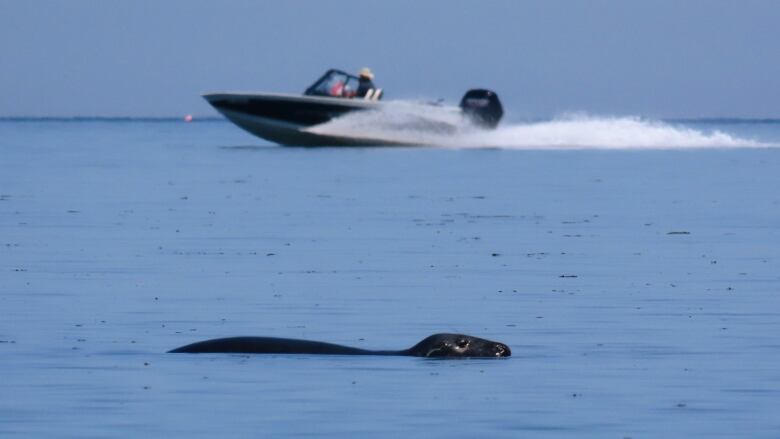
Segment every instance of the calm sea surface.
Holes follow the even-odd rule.
[[[305,149],[270,146],[225,122],[131,121],[0,121],[0,437],[409,437],[780,438],[780,148],[641,148],[554,150],[515,148],[439,148]],[[396,357],[182,355],[164,353],[186,343],[223,336],[256,335],[313,339],[374,349],[404,349],[435,332],[461,332],[508,343],[514,355],[506,360],[436,360]],[[780,123],[724,122],[676,123],[680,130],[716,131],[765,143],[780,143]]]

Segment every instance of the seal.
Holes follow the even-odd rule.
[[[429,336],[410,348],[398,351],[384,350],[369,350],[322,342],[305,340],[267,337],[236,337],[215,339],[198,342],[180,347],[168,353],[222,353],[245,354],[312,354],[335,355],[374,355],[449,358],[483,358],[506,357],[511,356],[511,349],[505,344],[467,335],[442,333]]]

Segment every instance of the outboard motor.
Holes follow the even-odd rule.
[[[459,105],[465,115],[471,119],[476,124],[485,128],[496,128],[503,115],[503,108],[496,93],[490,90],[482,89],[473,89],[466,92]]]

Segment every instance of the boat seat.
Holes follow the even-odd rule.
[[[366,100],[376,101],[380,100],[383,94],[383,90],[381,89],[369,89],[366,94],[364,98]]]

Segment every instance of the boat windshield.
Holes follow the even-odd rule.
[[[304,95],[315,96],[343,97],[348,98],[355,97],[357,93],[359,82],[359,78],[339,70],[330,69],[319,79],[304,92]]]

